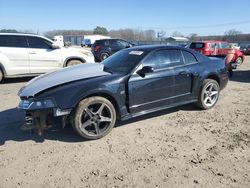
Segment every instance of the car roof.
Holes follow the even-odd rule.
[[[194,41],[191,43],[206,43],[219,42],[227,43],[227,41],[211,40],[206,40],[202,41]]]
[[[39,37],[50,41],[53,42],[52,40],[46,37],[39,35],[34,34],[20,33],[0,33],[0,35],[5,35],[20,36],[26,36]]]
[[[95,41],[104,41],[117,40],[122,40],[126,41],[127,40],[117,38],[114,38],[110,39],[100,39]]]
[[[160,44],[156,45],[149,45],[135,46],[128,49],[130,49],[140,51],[151,51],[165,49],[184,49],[189,51],[189,49],[183,47],[177,46],[160,45],[159,45]]]
[[[12,35],[25,36],[30,36],[43,37],[43,36],[38,35],[34,34],[20,33],[0,33],[0,35]]]

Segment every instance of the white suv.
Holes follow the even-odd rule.
[[[47,38],[40,36],[28,34],[20,34],[0,33],[0,83],[3,78],[17,77],[28,76],[33,76],[53,71],[57,69],[72,65],[83,63],[94,63],[94,58],[91,52],[81,49],[67,48],[60,46]]]

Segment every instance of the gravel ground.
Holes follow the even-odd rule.
[[[185,106],[147,115],[124,123],[116,128],[107,136],[102,139],[94,141],[82,141],[73,131],[71,127],[58,131],[49,131],[41,137],[29,132],[23,132],[18,130],[24,114],[15,108],[19,101],[16,92],[30,79],[11,79],[0,85],[0,94],[1,98],[0,107],[0,187],[121,187],[244,187],[250,187],[250,56],[246,62],[237,70],[225,89],[221,93],[219,101],[213,109],[206,111],[201,111],[192,105]]]

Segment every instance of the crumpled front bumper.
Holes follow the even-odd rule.
[[[33,130],[33,129],[37,130],[40,135],[43,131],[44,130],[50,128],[52,125],[53,109],[47,109],[45,110],[41,110],[29,111],[25,111],[25,114],[24,123],[21,127],[21,130]]]
[[[62,127],[66,126],[65,125],[65,120],[67,116],[71,113],[71,109],[63,110],[59,109],[53,102],[53,105],[47,102],[47,106],[42,106],[46,103],[43,102],[47,100],[38,101],[34,101],[22,100],[19,104],[18,109],[24,110],[25,112],[24,124],[21,126],[21,130],[35,130],[37,131],[39,135],[41,135],[43,131],[50,128],[51,128],[60,118]]]

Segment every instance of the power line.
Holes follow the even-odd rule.
[[[229,26],[233,25],[233,26],[237,25],[241,25],[250,23],[250,20],[246,20],[244,21],[230,22],[226,23],[216,24],[208,25],[192,26],[184,26],[168,27],[142,27],[144,26],[140,27],[139,25],[139,28],[144,29],[151,29],[166,30],[183,29],[194,29],[205,28],[218,27]]]

